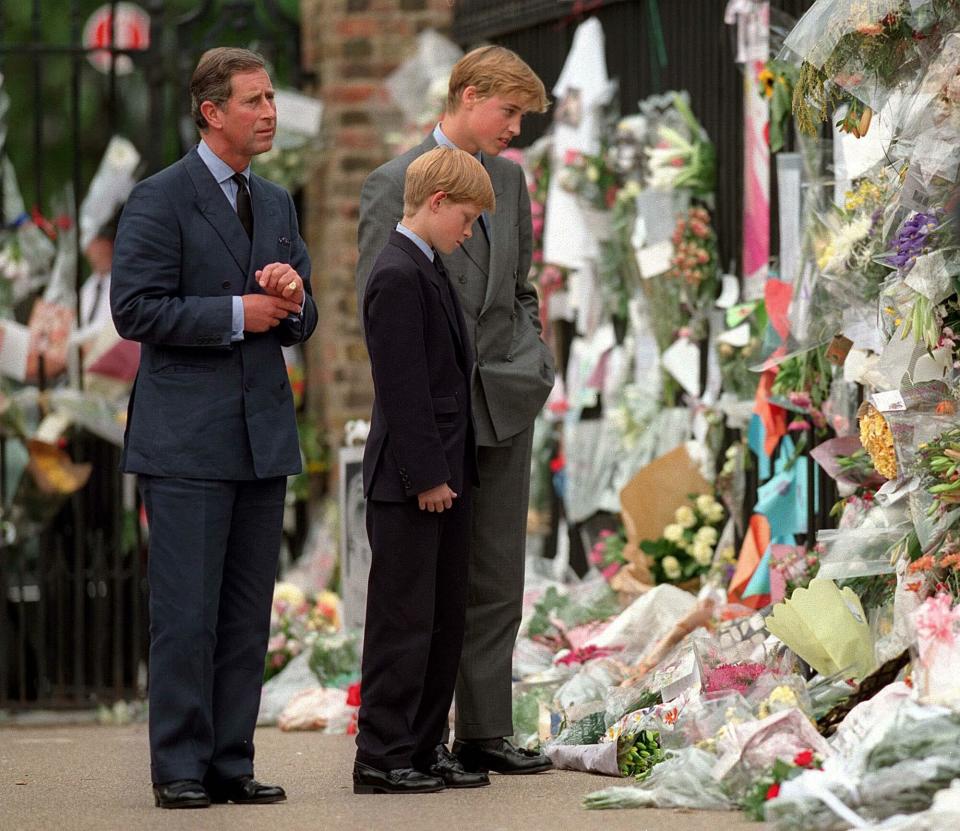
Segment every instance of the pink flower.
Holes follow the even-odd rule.
[[[517,164],[522,165],[524,160],[523,152],[518,148],[509,147],[505,149],[499,154],[501,158],[505,158]]]
[[[810,425],[808,422],[802,419],[795,419],[790,422],[787,427],[788,431],[795,432],[809,429]]]
[[[583,156],[579,151],[572,149],[568,149],[565,154],[564,159],[564,164],[569,166],[581,164]]]
[[[811,407],[811,398],[807,393],[794,391],[789,393],[788,398],[792,404],[798,407],[807,408]]]
[[[609,582],[613,577],[620,569],[620,563],[614,562],[604,568],[601,572],[602,576]]]
[[[602,529],[598,535],[600,539],[605,539],[614,536],[614,532],[609,529]]]
[[[276,669],[282,668],[285,664],[287,660],[286,656],[283,653],[279,652],[272,655],[271,660],[271,666]]]
[[[543,231],[544,227],[544,219],[539,217],[534,217],[532,220],[532,227],[533,233],[535,237],[539,238]]]
[[[595,565],[599,565],[602,563],[603,559],[602,553],[596,549],[592,549],[589,555],[589,560],[591,564]]]
[[[533,262],[537,263],[541,263],[543,260],[543,253],[541,249],[533,250],[532,258]]]

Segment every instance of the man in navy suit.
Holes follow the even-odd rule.
[[[219,47],[203,54],[191,80],[192,111],[202,141],[181,160],[137,185],[127,202],[118,228],[111,286],[111,310],[120,336],[142,343],[140,365],[130,402],[122,463],[123,471],[137,473],[150,527],[149,567],[151,633],[149,694],[151,771],[156,806],[167,808],[207,807],[211,802],[261,803],[285,800],[283,788],[259,784],[253,777],[253,734],[258,710],[282,525],[286,477],[301,470],[295,412],[281,347],[302,342],[312,334],[318,319],[309,281],[310,264],[289,193],[250,172],[250,158],[271,148],[276,126],[274,92],[262,58],[246,50]]]

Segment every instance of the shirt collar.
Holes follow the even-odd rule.
[[[397,223],[396,230],[400,233],[412,241],[421,250],[431,263],[434,261],[434,254],[433,250],[421,237],[401,223]]]
[[[218,183],[223,183],[231,179],[236,171],[225,162],[218,156],[214,152],[201,137],[201,139],[197,147],[198,154]],[[240,173],[246,178],[249,184],[250,170],[249,165]]]
[[[446,135],[442,129],[442,123],[438,123],[433,132],[433,136],[438,146],[443,146],[455,149],[459,149]],[[473,155],[479,162],[483,163],[482,153],[479,151]]]

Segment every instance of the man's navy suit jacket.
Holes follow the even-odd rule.
[[[255,232],[251,242],[222,189],[194,149],[176,163],[138,184],[127,201],[118,227],[111,283],[111,307],[118,334],[142,344],[139,370],[130,399],[122,464],[126,472],[172,477],[234,480],[273,477],[299,473],[301,466],[295,411],[281,346],[305,341],[318,323],[310,282],[310,262],[289,193],[255,174],[249,177]],[[233,296],[260,291],[254,271],[277,261],[289,263],[304,280],[305,300],[299,321],[287,319],[266,333],[245,332],[242,341],[231,342]]]
[[[412,240],[394,230],[373,268],[365,290],[363,305],[364,332],[370,355],[375,395],[370,429],[363,460],[364,493],[370,500],[405,501],[425,490],[447,483],[459,495],[466,484],[476,482],[475,443],[470,396],[471,360],[465,322],[455,290]]]

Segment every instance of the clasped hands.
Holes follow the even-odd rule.
[[[246,294],[242,296],[244,315],[244,330],[251,332],[264,332],[278,325],[284,318],[301,313],[304,297],[303,280],[294,268],[287,263],[276,262],[267,265],[255,272],[255,277],[264,293]]]

